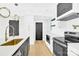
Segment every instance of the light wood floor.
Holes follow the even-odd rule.
[[[49,50],[46,45],[44,41],[40,40],[37,40],[34,45],[31,45],[30,47],[29,54],[27,55],[32,56],[52,56],[53,55]]]

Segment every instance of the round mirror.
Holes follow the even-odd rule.
[[[0,10],[0,16],[2,16],[4,18],[8,18],[10,15],[10,10],[9,9],[5,7],[1,7]]]

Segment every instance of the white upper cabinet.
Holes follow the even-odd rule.
[[[77,3],[58,3],[57,8],[57,20],[60,21],[66,21],[74,19],[79,17],[79,4]]]

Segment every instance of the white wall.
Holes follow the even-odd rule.
[[[34,30],[33,32],[33,26],[31,25],[35,25],[33,23],[33,16],[23,16],[25,17],[21,16],[23,17],[20,19],[20,30],[19,28],[20,32],[20,37],[27,38],[27,36],[32,36],[30,38],[30,42],[34,41],[33,40],[32,38]]]
[[[79,3],[73,3],[73,11],[79,13]]]
[[[4,36],[5,32],[5,29],[8,24],[7,18],[6,20],[2,19],[1,18],[0,25],[0,43],[5,41],[5,34]]]
[[[68,30],[71,31],[72,31],[75,32],[73,31],[79,32],[79,28],[78,26],[75,30],[73,26],[74,25],[79,25],[79,18],[74,19],[69,21],[67,21],[68,26]]]
[[[66,31],[68,31],[79,32],[79,28],[78,26],[75,30],[73,26],[74,25],[79,25],[79,18],[75,18],[77,19],[73,19],[68,21],[62,21],[58,23],[58,27],[61,32],[64,36],[64,33]],[[62,32],[63,32],[63,33],[62,33]]]

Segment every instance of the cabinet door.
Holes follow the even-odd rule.
[[[24,56],[26,56],[27,51],[26,47],[27,49],[27,42],[25,41],[21,47],[20,52],[21,50],[21,55]]]
[[[68,50],[68,56],[79,56],[79,54],[78,53],[71,50]]]
[[[20,52],[21,50],[21,55],[23,56],[27,56],[28,54],[28,49],[29,41],[29,37],[23,44],[21,47]]]
[[[28,38],[25,43],[24,46],[25,46],[24,49],[24,53],[25,51],[24,55],[27,56],[29,51],[29,38]]]
[[[75,49],[73,48],[75,47],[71,47],[69,44],[73,44],[71,43],[68,44],[68,57],[69,56],[79,56],[79,51]]]
[[[20,48],[21,56],[23,56],[24,54],[23,46],[24,48],[23,44]]]

